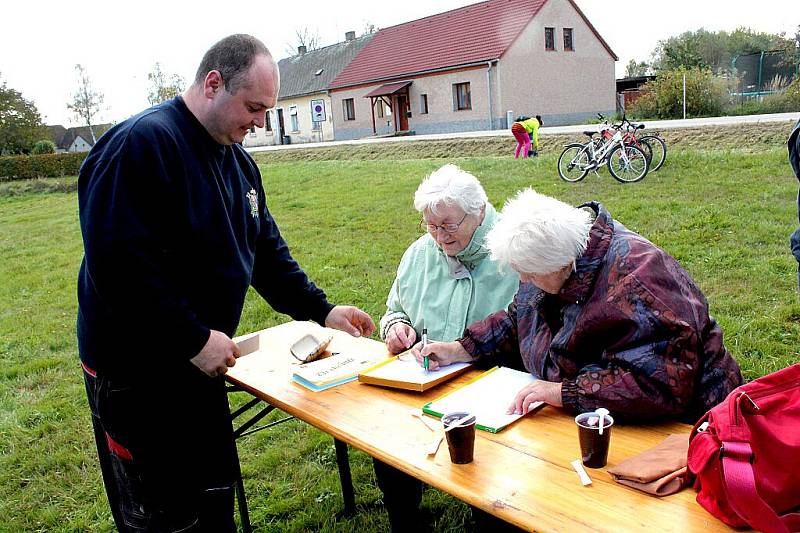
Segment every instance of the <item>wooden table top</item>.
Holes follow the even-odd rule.
[[[690,487],[672,496],[657,498],[615,483],[606,469],[657,444],[671,433],[690,433],[690,426],[676,422],[637,427],[614,424],[607,468],[586,470],[594,483],[582,486],[570,463],[581,456],[573,416],[549,405],[496,434],[477,430],[473,463],[465,465],[452,464],[444,441],[435,456],[428,456],[425,449],[432,436],[431,431],[409,413],[474,377],[479,371],[471,370],[441,385],[422,393],[373,386],[355,381],[320,392],[313,392],[291,381],[292,358],[288,347],[305,333],[322,330],[318,325],[305,322],[291,322],[260,332],[260,351],[239,358],[226,378],[267,402],[337,438],[439,489],[527,530],[548,531],[629,531],[633,530],[672,531],[732,530],[712,516],[695,502],[695,492]],[[383,343],[368,339],[355,339],[340,331],[326,330],[335,336],[328,349],[334,352],[360,351],[372,353],[387,352]]]

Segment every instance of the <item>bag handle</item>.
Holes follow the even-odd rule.
[[[753,454],[750,444],[746,442],[723,442],[720,451],[723,468],[723,486],[729,502],[734,511],[751,526],[755,529],[767,533],[788,533],[800,523],[800,513],[793,513],[780,518],[775,512],[757,493],[752,464]]]

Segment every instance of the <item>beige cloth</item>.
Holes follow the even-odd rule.
[[[656,496],[664,496],[678,492],[687,484],[687,472],[688,434],[671,434],[666,439],[656,446],[626,460],[612,468],[608,469],[614,480],[622,484]]]

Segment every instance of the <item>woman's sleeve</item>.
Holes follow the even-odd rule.
[[[489,316],[485,319],[474,323],[466,328],[463,336],[458,340],[475,361],[480,361],[481,366],[493,366],[501,360],[501,354],[504,354],[502,359],[520,357],[517,328],[516,311],[516,301],[513,301],[507,310],[499,311]]]
[[[398,323],[404,323],[412,326],[409,316],[404,311],[398,290],[399,278],[395,278],[391,288],[387,297],[387,310],[380,321],[380,336],[382,340],[385,340],[387,334],[391,327]]]

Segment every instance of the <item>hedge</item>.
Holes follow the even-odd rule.
[[[77,175],[81,164],[86,156],[87,152],[70,152],[66,153],[0,157],[0,181],[4,181],[50,177],[60,177]]]

